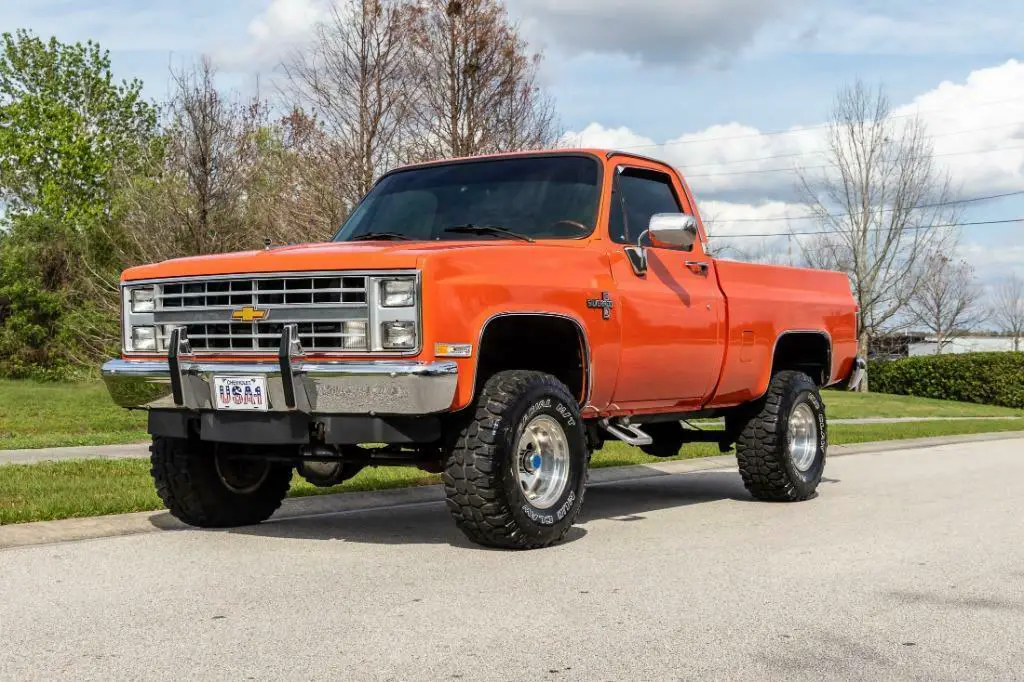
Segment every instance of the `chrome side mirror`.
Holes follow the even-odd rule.
[[[696,218],[688,214],[674,214],[664,213],[652,215],[648,230],[652,246],[691,251],[698,235]]]
[[[647,251],[643,243],[644,236],[649,236],[651,245],[655,247],[691,251],[698,238],[698,232],[696,218],[692,215],[680,213],[661,213],[652,216],[648,228],[639,236],[637,246],[627,248],[627,255],[636,275],[641,276],[647,272]]]

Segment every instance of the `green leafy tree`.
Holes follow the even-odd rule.
[[[119,228],[115,209],[118,181],[139,169],[156,140],[157,110],[141,96],[142,84],[139,80],[114,82],[108,53],[94,42],[65,44],[55,38],[45,41],[22,29],[13,34],[4,32],[0,46],[0,234],[0,374],[52,373],[97,356],[117,338],[116,294]]]

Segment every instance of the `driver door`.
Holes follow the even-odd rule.
[[[679,200],[686,194],[673,177],[653,167],[628,165],[618,167],[614,183],[609,229],[612,241],[620,245],[612,255],[612,273],[621,302],[621,360],[613,401],[621,409],[637,409],[675,406],[684,409],[699,407],[712,390],[724,356],[724,298],[718,286],[714,262],[705,252],[700,238],[688,251],[670,248],[647,247],[647,272],[638,276],[625,253],[626,246],[635,246],[648,227],[652,216],[661,213],[694,213],[690,203]]]

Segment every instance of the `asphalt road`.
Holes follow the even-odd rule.
[[[734,471],[712,471],[593,486],[587,494],[583,521],[566,544],[548,550],[516,553],[483,550],[465,543],[440,503],[275,522],[233,532],[174,531],[0,551],[0,679],[246,679],[445,680],[894,679],[1012,679],[1024,676],[1024,439],[836,458],[829,463],[819,497],[803,504],[783,505],[751,502]]]

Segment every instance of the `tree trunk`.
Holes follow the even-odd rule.
[[[863,359],[866,363],[868,354],[870,339],[867,330],[862,330],[859,336],[858,349],[858,358]],[[865,373],[860,384],[857,388],[857,392],[865,393],[869,392],[869,373],[865,369]]]

